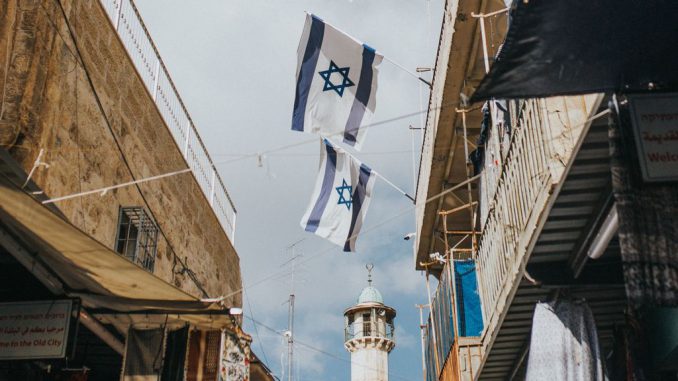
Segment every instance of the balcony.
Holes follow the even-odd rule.
[[[347,342],[352,339],[365,338],[384,338],[395,342],[395,329],[393,323],[386,323],[366,321],[366,322],[356,321],[345,327],[345,337],[344,341]]]
[[[478,336],[468,336],[452,323],[463,307],[452,301],[464,298],[448,279],[449,266],[445,263],[438,275],[439,283],[432,301],[432,310],[428,325],[427,368],[434,371],[428,379],[489,379],[497,375],[505,378],[521,365],[525,352],[519,351],[526,346],[534,303],[552,297],[553,289],[543,283],[530,285],[530,274],[537,275],[543,280],[552,280],[552,274],[570,268],[563,260],[564,250],[572,249],[586,225],[586,221],[573,221],[571,227],[565,217],[586,213],[594,214],[593,207],[584,211],[579,195],[596,200],[609,180],[609,168],[600,163],[606,156],[605,119],[597,120],[597,125],[592,127],[594,115],[603,99],[600,95],[520,101],[511,104],[512,130],[508,135],[494,133],[486,143],[486,147],[495,147],[495,157],[486,157],[478,193],[481,229],[472,251],[456,249],[446,243],[447,249],[455,263],[470,256],[476,265],[483,329]],[[610,306],[620,301],[616,285],[608,288],[604,285],[599,290],[612,298]],[[543,263],[556,260],[546,273],[541,264],[525,269],[531,257]],[[508,352],[506,340],[513,340],[517,332],[521,334]],[[493,353],[493,346],[499,336],[502,348]],[[448,233],[444,238],[459,243],[458,238]],[[508,315],[512,319],[508,329],[503,325]],[[589,293],[588,297],[594,299],[600,295]],[[602,155],[602,159],[593,158],[591,154]],[[564,224],[563,231],[553,229]],[[603,169],[608,173],[591,173]],[[587,175],[585,180],[573,177]],[[571,190],[573,180],[578,188]],[[507,353],[514,357],[506,361]],[[554,236],[541,235],[546,231]],[[612,313],[611,319],[619,318]],[[447,225],[443,219],[444,231]]]
[[[173,82],[169,73],[132,0],[101,0],[101,3],[138,73],[175,141],[195,179],[209,203],[221,226],[231,241],[234,242],[236,222],[236,210],[215,165],[198,133],[191,117]]]

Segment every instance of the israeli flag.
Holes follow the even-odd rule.
[[[301,225],[304,229],[343,247],[343,251],[350,252],[355,251],[355,244],[371,199],[375,176],[371,169],[325,139],[323,139],[321,150],[321,163],[311,202],[301,221]]]
[[[319,134],[328,137],[341,136],[345,143],[359,150],[365,134],[365,129],[359,126],[368,124],[375,110],[377,85],[377,67],[384,57],[374,50],[340,31],[313,15],[307,14],[305,25],[298,50],[297,83],[293,114],[292,130]]]

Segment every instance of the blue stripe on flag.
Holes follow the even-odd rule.
[[[306,47],[299,75],[298,75],[293,115],[292,130],[299,131],[304,131],[304,123],[305,111],[309,92],[323,40],[325,24],[322,20],[311,14],[312,18],[312,22]]]
[[[365,165],[361,163],[358,183],[352,196],[352,215],[350,228],[348,234],[343,250],[345,252],[355,251],[355,244],[357,237],[353,237],[353,234],[358,235],[360,227],[356,231],[356,224],[361,212],[362,205],[366,196],[367,190],[367,186],[371,176],[371,169]]]
[[[345,127],[344,138],[344,142],[352,146],[356,143],[358,132],[368,103],[370,98],[373,79],[373,70],[372,66],[375,58],[375,50],[367,45],[363,44],[362,65],[361,72],[355,98]]]
[[[316,233],[315,232],[318,228],[320,220],[333,190],[333,186],[336,168],[337,157],[337,153],[334,148],[326,141],[324,141],[327,157],[324,175],[320,193],[306,224],[305,231]]]

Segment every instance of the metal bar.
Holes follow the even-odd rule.
[[[237,315],[239,314],[231,314],[229,308],[221,310],[200,310],[196,311],[186,310],[157,309],[125,311],[121,311],[105,308],[99,308],[97,309],[89,309],[89,312],[93,315],[178,315],[188,316],[191,315],[211,315],[216,316]]]
[[[431,324],[431,330],[433,338],[434,358],[435,360],[436,372],[435,374],[436,376],[440,374],[440,368],[437,343],[437,338],[435,326],[434,311],[431,296],[429,281],[429,273],[427,268],[426,271],[426,276],[425,280],[426,284],[428,301],[429,303],[429,317]]]
[[[467,204],[448,210],[443,211],[439,211],[438,214],[445,216],[469,208],[471,208],[479,203],[476,201],[474,201]]]
[[[210,197],[209,201],[211,206],[215,205],[214,204],[215,188],[216,173],[216,170],[213,166],[212,168],[211,185],[210,193]]]
[[[153,100],[157,102],[157,96],[159,84],[160,63],[160,59],[158,57],[156,60],[155,74],[154,77],[153,96]]]
[[[119,25],[121,17],[122,12],[122,8],[124,0],[119,0],[119,4],[116,11],[116,16],[114,24],[116,32],[117,31],[119,30]]]
[[[507,12],[511,9],[508,7],[506,7],[506,8],[488,13],[486,14],[482,13],[478,14],[472,13],[472,17],[477,18],[484,18],[493,16],[506,12]]]
[[[188,153],[190,137],[192,126],[190,120],[188,120],[187,123],[186,137],[185,141],[184,150],[184,156],[187,161],[188,161]]]

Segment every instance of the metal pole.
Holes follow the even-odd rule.
[[[210,198],[209,201],[210,201],[210,205],[212,206],[214,205],[215,189],[216,183],[215,185],[216,177],[216,169],[213,165],[212,169],[211,180]]]
[[[115,28],[117,32],[119,29],[119,25],[121,17],[122,11],[123,1],[125,0],[120,0],[119,4],[117,8],[115,23]]]
[[[288,323],[289,330],[288,345],[288,381],[293,381],[293,377],[292,373],[293,367],[293,346],[294,340],[293,336],[294,326],[294,305],[295,295],[291,294],[289,297]]]
[[[423,381],[427,381],[427,371],[425,357],[425,341],[424,332],[425,326],[423,322],[423,308],[427,307],[427,305],[419,304],[414,305],[419,309],[420,325],[421,344],[422,362],[422,367]]]
[[[432,304],[430,287],[429,282],[429,273],[427,268],[426,273],[426,282],[427,294],[429,305],[430,316],[431,326],[431,330],[433,338],[434,354],[436,369],[436,376],[440,371],[440,366],[438,357],[437,338],[435,327],[433,306]]]
[[[185,140],[184,151],[184,156],[188,162],[188,153],[190,137],[191,129],[192,129],[190,120],[187,123],[186,142]]]
[[[153,94],[153,100],[157,102],[157,96],[159,83],[160,65],[160,59],[158,58],[156,62],[155,73],[154,83]]]
[[[289,297],[288,320],[288,329],[289,333],[288,340],[288,361],[287,367],[288,369],[287,376],[288,381],[293,381],[293,359],[294,353],[293,349],[294,343],[294,322],[295,284],[296,262],[297,257],[296,254],[296,246],[301,240],[291,245],[292,265],[293,266],[291,284],[291,292]]]

